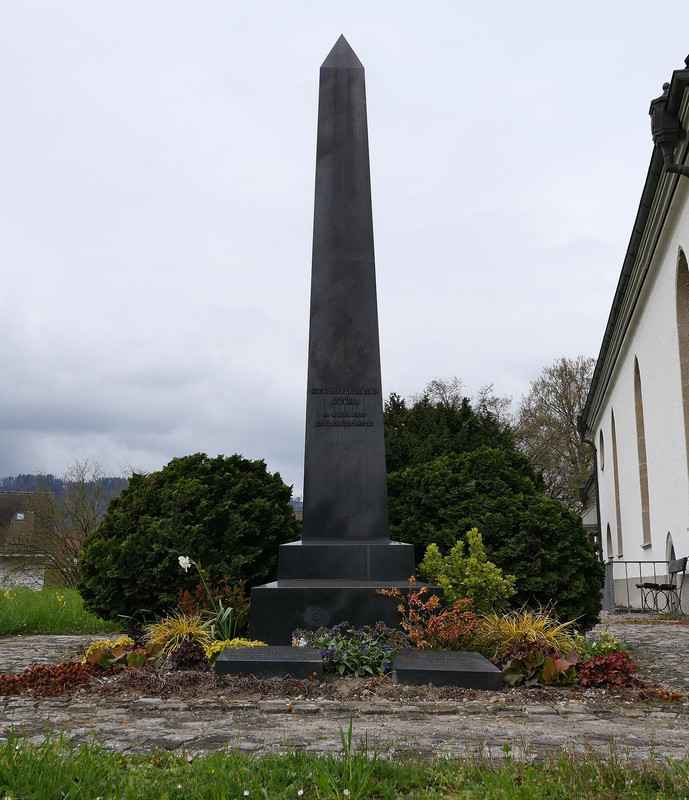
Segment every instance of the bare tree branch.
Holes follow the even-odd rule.
[[[579,488],[587,479],[592,467],[592,449],[582,442],[577,432],[577,418],[585,404],[596,360],[580,355],[573,359],[563,357],[544,369],[539,377],[532,382],[530,392],[523,397],[519,405],[514,433],[516,446],[528,456],[535,468],[542,472],[546,486],[546,492],[549,496],[559,500],[571,510],[580,511]]]

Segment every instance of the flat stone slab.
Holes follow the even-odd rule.
[[[420,685],[432,683],[436,686],[450,685],[464,688],[497,690],[502,688],[502,672],[483,656],[475,652],[449,651],[402,650],[396,653],[392,659],[395,682],[410,685]]]
[[[314,678],[323,681],[323,663],[321,655],[315,648],[307,647],[277,646],[258,646],[254,647],[228,647],[219,654],[215,664],[215,672],[220,675],[251,675],[264,678],[275,677],[292,677],[304,679]]]

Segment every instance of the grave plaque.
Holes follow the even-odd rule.
[[[449,685],[465,688],[496,690],[503,688],[502,672],[483,656],[477,652],[455,651],[399,650],[393,657],[393,674],[396,682],[408,685],[421,685],[432,683],[437,686]]]
[[[228,647],[219,654],[214,667],[215,673],[221,675],[267,677],[290,677],[323,681],[323,660],[316,648],[306,647],[276,646],[259,647]]]
[[[381,378],[364,67],[342,35],[320,69],[307,391],[302,541],[280,546],[277,582],[252,589],[251,636],[273,644],[288,643],[295,627],[313,628],[347,620],[356,625],[397,622],[396,603],[377,594],[377,589],[394,585],[406,589],[415,568],[413,545],[390,541],[385,458]]]

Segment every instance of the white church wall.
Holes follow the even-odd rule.
[[[603,468],[599,470],[599,488],[604,554],[619,559],[617,544],[617,520],[613,468],[613,445],[611,431],[611,408],[614,412],[616,430],[620,512],[623,542],[622,560],[665,560],[667,533],[671,532],[677,556],[689,555],[689,484],[680,373],[676,309],[676,276],[678,247],[689,248],[689,211],[684,190],[676,195],[672,218],[667,218],[629,328],[609,384],[606,399],[596,418],[596,443],[602,429],[605,449]],[[651,546],[644,548],[634,381],[635,358],[638,362],[641,383],[647,464]],[[606,531],[610,524],[613,552],[608,552]]]

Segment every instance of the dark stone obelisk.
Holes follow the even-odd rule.
[[[379,341],[364,67],[342,35],[321,67],[319,101],[306,420],[303,542],[389,539]]]
[[[395,604],[377,594],[377,589],[394,585],[406,588],[415,566],[412,545],[390,541],[385,459],[382,396],[364,68],[342,35],[321,67],[320,78],[307,390],[303,523],[302,541],[280,547],[277,581],[252,590],[251,636],[276,644],[289,641],[292,629],[333,624],[347,619],[355,625],[372,624],[381,619],[391,624],[397,623]]]

